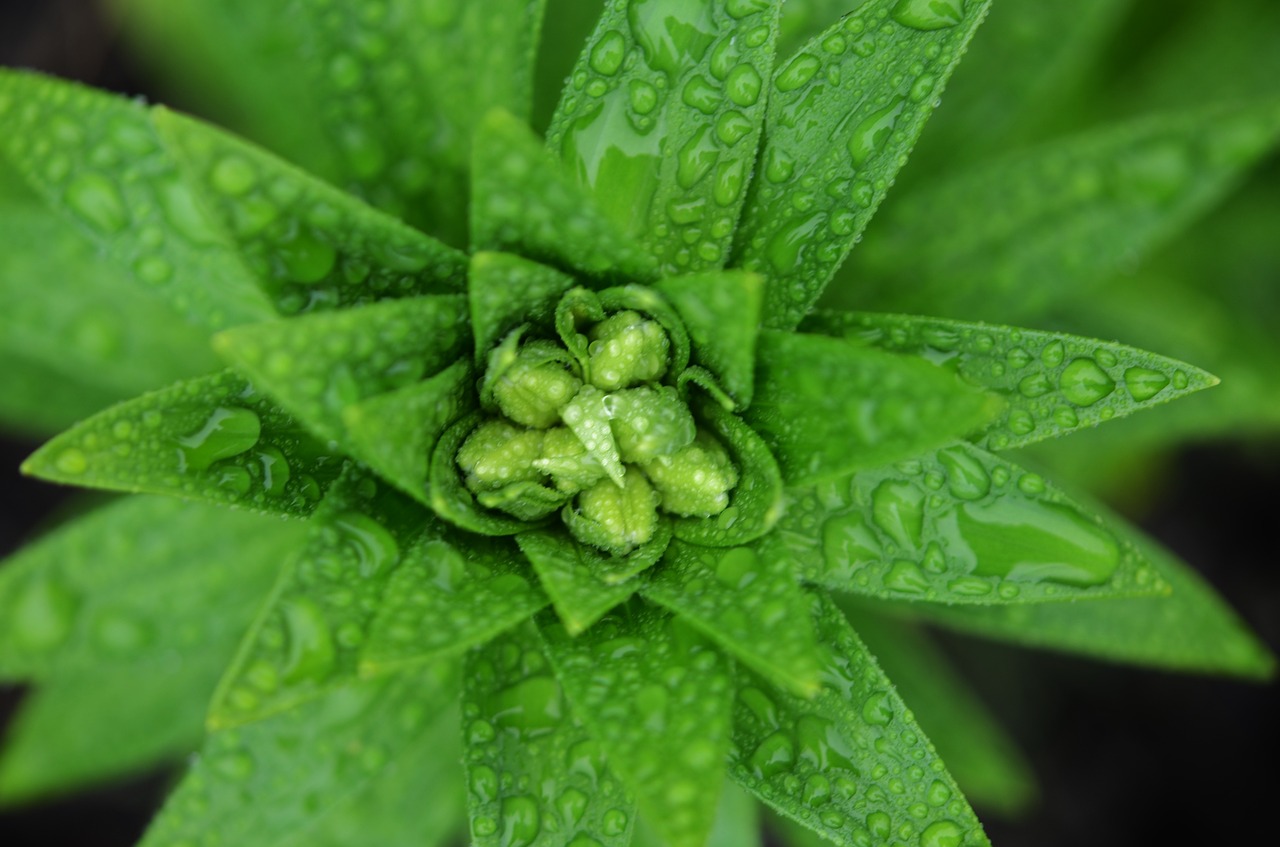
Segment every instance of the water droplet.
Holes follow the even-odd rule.
[[[239,455],[253,448],[258,442],[261,432],[261,422],[257,414],[248,409],[219,407],[212,412],[198,430],[176,441],[182,447],[183,469],[205,470],[217,461]]]
[[[537,802],[533,798],[524,796],[505,797],[501,804],[502,830],[499,843],[502,847],[526,847],[537,838],[541,825],[540,814]]]
[[[860,167],[885,144],[895,127],[897,121],[905,106],[904,99],[897,99],[864,119],[851,133],[847,146],[855,167]]]
[[[499,692],[495,697],[495,712],[500,725],[536,735],[553,730],[560,725],[564,717],[564,707],[559,684],[554,678],[546,676],[535,676],[524,680]]]
[[[715,39],[716,28],[710,16],[711,4],[689,3],[685,0],[633,0],[627,4],[627,16],[635,41],[640,47],[649,66],[674,78],[686,67],[699,63]]]
[[[1119,565],[1120,549],[1115,539],[1090,519],[1066,505],[1029,499],[1023,500],[1007,498],[983,505],[967,504],[957,512],[957,526],[960,536],[970,549],[976,562],[975,574],[1030,582],[1049,581],[1082,587],[1101,585],[1108,581]]]
[[[732,146],[751,133],[754,127],[751,121],[740,112],[733,110],[728,110],[717,120],[716,129],[717,138],[726,146]]]
[[[354,554],[362,577],[369,578],[391,567],[399,560],[400,550],[395,538],[388,530],[370,516],[349,510],[334,517],[333,524],[340,534],[340,542],[346,549]]]
[[[283,676],[288,683],[319,682],[326,678],[334,668],[336,660],[336,648],[330,628],[321,609],[311,599],[303,597],[284,601],[282,608],[287,639],[287,656]]]
[[[217,163],[212,171],[211,178],[213,184],[216,189],[232,196],[241,196],[249,192],[256,183],[256,175],[250,164],[240,156],[226,156]]]
[[[138,259],[134,264],[134,270],[140,280],[149,285],[161,285],[169,281],[173,274],[173,265],[167,260],[158,256],[145,256]]]
[[[723,555],[717,564],[716,571],[717,579],[724,584],[736,590],[745,588],[758,578],[760,574],[760,562],[756,553],[749,548],[741,547],[730,550]]]
[[[746,168],[749,162],[744,159],[735,159],[730,161],[722,162],[717,169],[713,191],[713,198],[718,205],[725,207],[732,205],[740,197],[746,181]]]
[[[1063,344],[1059,339],[1046,344],[1041,353],[1041,361],[1048,367],[1055,368],[1063,362],[1065,358],[1065,348]]]
[[[32,651],[44,651],[53,649],[63,644],[72,631],[80,602],[76,593],[59,580],[46,576],[31,578],[18,594],[6,616],[5,624],[17,644]]]
[[[757,778],[768,779],[790,770],[795,764],[795,751],[792,739],[787,733],[779,731],[772,734],[763,740],[750,757],[749,764]]]
[[[589,59],[590,66],[597,72],[605,76],[613,76],[620,68],[626,53],[626,41],[622,34],[616,31],[609,31],[592,48]]]
[[[905,547],[914,548],[920,545],[923,535],[924,509],[924,493],[908,483],[885,480],[872,492],[872,515],[874,522],[896,542]]]
[[[615,838],[622,835],[626,830],[629,820],[627,813],[619,809],[611,809],[604,814],[602,821],[602,833],[607,836]]]
[[[647,115],[656,107],[658,100],[658,92],[654,86],[642,80],[632,80],[629,85],[630,106],[640,115]]]
[[[574,788],[567,788],[559,797],[556,804],[562,818],[569,827],[576,827],[584,816],[589,804],[589,799],[586,794]]]
[[[1044,395],[1053,390],[1053,385],[1046,374],[1039,372],[1024,377],[1018,384],[1018,389],[1025,397],[1033,399]]]
[[[786,68],[776,77],[775,86],[779,92],[793,91],[808,83],[816,74],[823,64],[817,57],[807,53],[800,53],[790,61]]]
[[[66,190],[66,201],[73,211],[90,225],[101,232],[109,234],[121,231],[127,225],[129,218],[124,202],[115,184],[97,173],[84,173],[75,178]]]
[[[887,726],[892,720],[894,716],[894,711],[890,697],[886,692],[875,692],[868,696],[863,705],[862,714],[864,720],[869,724],[875,726]]]
[[[1059,386],[1064,397],[1070,402],[1078,406],[1090,406],[1110,395],[1115,387],[1115,382],[1094,360],[1086,358],[1072,360],[1064,369],[1059,378]]]
[[[720,102],[719,91],[702,76],[695,74],[686,82],[682,94],[682,99],[685,104],[707,115],[715,114]]]
[[[1135,401],[1143,402],[1153,398],[1169,385],[1170,381],[1167,376],[1159,371],[1135,366],[1126,369],[1124,373],[1125,386],[1129,393]]]
[[[337,252],[333,246],[303,233],[299,233],[295,238],[278,246],[279,254],[291,281],[302,284],[312,284],[325,279],[331,272],[336,264]]]
[[[742,63],[733,69],[729,74],[726,80],[726,90],[731,100],[739,106],[744,108],[752,106],[758,101],[761,89],[762,82],[759,74],[750,63]]]
[[[703,126],[698,129],[681,148],[677,157],[677,182],[683,189],[690,189],[700,181],[712,168],[718,157],[719,151],[713,141],[709,127]]]
[[[920,847],[960,847],[963,839],[963,831],[956,823],[949,821],[938,821],[925,828],[920,837]]]
[[[947,471],[949,489],[954,496],[962,500],[976,500],[986,496],[990,492],[991,481],[986,471],[978,459],[961,447],[952,447],[939,452],[938,459]]]
[[[905,26],[924,31],[932,31],[955,26],[964,19],[964,0],[900,0],[893,9],[891,14],[894,20]]]
[[[891,590],[911,594],[921,594],[927,591],[929,587],[929,583],[923,572],[915,563],[908,560],[899,560],[894,562],[884,576],[883,580],[885,587]]]
[[[78,448],[71,447],[60,452],[54,462],[54,467],[58,472],[69,475],[80,475],[86,472],[88,468],[88,459],[84,452]]]

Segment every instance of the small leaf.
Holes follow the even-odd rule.
[[[635,819],[634,802],[625,788],[610,772],[600,746],[569,711],[535,628],[526,623],[468,654],[463,695],[463,725],[472,839],[476,847],[495,847],[518,844],[528,847],[561,847],[568,844],[628,847]]]
[[[641,586],[635,576],[653,566],[663,555],[671,541],[670,521],[659,521],[653,538],[626,556],[612,556],[554,530],[536,530],[519,534],[516,539],[550,597],[565,629],[570,636],[576,636],[598,621],[606,613],[632,596]]]
[[[127,492],[164,494],[193,500],[239,506],[256,511],[297,516],[309,515],[342,467],[343,458],[316,441],[290,416],[237,374],[227,371],[186,381],[109,408],[50,440],[23,463],[23,473],[59,483]]]
[[[342,814],[345,805],[377,785],[379,777],[402,756],[418,755],[415,749],[424,738],[434,738],[427,716],[447,710],[458,691],[456,667],[446,664],[431,668],[427,674],[401,676],[389,681],[367,682],[329,692],[325,698],[251,727],[213,734],[144,836],[140,847],[174,847],[198,838],[251,847],[297,847],[314,843],[313,834],[324,830],[329,814]]]
[[[343,420],[353,453],[383,477],[425,505],[429,505],[427,486],[429,460],[439,438],[448,427],[464,414],[474,410],[474,374],[463,359],[432,377],[389,393],[378,395],[344,409]]]
[[[888,599],[905,599],[948,604],[993,605],[1164,595],[1170,586],[1131,538],[1125,524],[1107,521],[1034,474],[967,443],[959,443],[891,466],[858,472],[850,478],[792,493],[794,500],[777,532],[803,578],[835,590]]]
[[[545,266],[511,254],[478,252],[471,259],[468,294],[477,366],[484,367],[491,349],[508,333],[529,321],[550,325],[554,323],[556,308],[562,297],[574,284],[573,278]]]
[[[1081,654],[1106,660],[1190,672],[1228,675],[1261,680],[1274,678],[1277,658],[1249,629],[1223,599],[1195,571],[1131,529],[1141,543],[1142,554],[1154,563],[1173,589],[1171,596],[1112,600],[1102,603],[1043,604],[996,607],[948,607],[931,604],[891,604],[875,607],[909,618],[915,617],[961,631],[1027,646]]]
[[[693,349],[693,360],[715,374],[723,387],[741,407],[749,406],[753,397],[756,342],[761,316],[762,295],[761,278],[753,274],[733,271],[665,278],[654,286],[672,305],[689,333]]]
[[[800,699],[768,686],[746,673],[739,676],[730,772],[735,780],[770,806],[842,847],[888,842],[895,838],[925,845],[951,844],[960,847],[990,845],[976,817],[892,686],[834,604],[822,597],[812,598],[820,644],[829,645],[830,654],[823,668],[824,690],[812,700]]]
[[[365,472],[350,469],[332,487],[309,525],[309,534],[282,569],[280,577],[218,687],[209,715],[209,727],[216,729],[248,723],[321,696],[354,680],[362,649],[392,572],[418,551],[412,543],[431,523],[430,514],[386,485],[380,485]]]
[[[509,540],[462,536],[441,527],[419,539],[388,583],[360,659],[360,674],[371,676],[433,661],[485,642],[525,620],[548,604],[548,598],[532,580],[527,563]]]
[[[724,772],[724,757],[729,739],[730,666],[707,641],[664,612],[635,605],[616,611],[574,639],[545,614],[538,622],[547,641],[550,657],[573,709],[598,741],[613,770],[632,788],[645,818],[671,847],[703,847],[713,823],[713,811],[703,799],[719,794]]]
[[[0,138],[0,155],[6,155],[47,204],[73,222],[113,262],[132,273],[144,286],[164,297],[192,322],[215,328],[268,318],[273,311],[242,261],[226,244],[203,212],[156,133],[145,107],[136,102],[36,74],[5,69],[0,72],[0,116],[8,130]]]
[[[911,150],[965,46],[989,8],[990,0],[871,0],[811,40],[772,76],[759,178],[751,186],[735,242],[733,265],[766,275],[765,325],[790,330],[805,315],[859,238]]]
[[[149,666],[125,666],[103,671],[88,671],[46,681],[27,696],[7,732],[0,764],[0,807],[76,790],[182,759],[198,748],[204,733],[204,717],[210,695],[234,647],[234,637],[212,649],[202,646],[184,648],[180,659]],[[229,607],[201,606],[200,615],[246,611]]]
[[[467,339],[466,308],[463,297],[448,295],[388,301],[333,313],[324,313],[234,329],[214,336],[216,351],[251,378],[322,439],[347,442],[342,416],[344,409],[367,398],[405,387],[439,371],[463,353]]]
[[[812,696],[819,689],[818,674],[821,659],[809,615],[809,601],[792,577],[790,558],[768,543],[726,550],[694,546],[676,541],[668,551],[660,568],[647,580],[642,590],[646,598],[667,608],[715,641],[722,649],[773,682],[802,696]]]
[[[848,613],[857,631],[937,749],[966,796],[975,804],[1011,817],[1027,810],[1036,798],[1036,784],[1031,769],[1011,739],[922,628],[888,618],[869,609],[859,608]]]
[[[608,3],[593,36],[586,43],[548,131],[548,146],[561,157],[579,183],[593,191],[601,209],[627,234],[635,237],[656,256],[662,275],[724,267],[728,258],[734,229],[754,164],[767,95],[764,84],[772,70],[772,50],[780,1],[734,3],[723,0],[692,4],[678,0]]]
[[[882,237],[868,243],[860,276],[884,282],[879,307],[956,315],[976,312],[1001,321],[1034,317],[1096,288],[1118,270],[1138,262],[1205,213],[1280,140],[1280,106],[1268,104],[1201,108],[1109,126],[989,162],[908,196],[883,223]]]
[[[600,279],[622,278],[648,280],[656,275],[656,263],[651,254],[643,251],[597,208],[594,198],[563,172],[533,132],[507,112],[491,112],[478,127],[472,149],[471,235],[473,250],[507,250],[552,265]]]
[[[770,446],[788,483],[794,485],[843,476],[856,469],[882,465],[914,455],[980,429],[1001,410],[997,399],[963,385],[952,374],[925,362],[857,347],[819,336],[765,331],[760,337],[755,404],[742,417]]]
[[[847,337],[890,351],[944,363],[967,381],[1006,398],[1007,412],[973,440],[991,449],[1012,449],[1108,421],[1217,385],[1217,378],[1191,365],[1123,345],[1058,333],[926,317],[861,313],[820,312],[805,324],[810,331]]]
[[[392,297],[448,293],[463,288],[467,257],[257,147],[199,121],[158,107],[152,116],[162,138],[212,221],[236,248],[276,308],[282,315],[343,308]]]

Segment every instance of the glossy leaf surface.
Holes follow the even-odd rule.
[[[762,280],[754,274],[728,271],[667,278],[654,286],[672,305],[688,330],[696,364],[704,366],[716,376],[729,395],[742,407],[748,406],[753,398],[756,341],[761,320]]]
[[[469,275],[468,301],[475,344],[475,358],[478,366],[484,367],[491,351],[509,332],[528,322],[552,325],[559,300],[574,284],[573,278],[563,273],[512,254],[480,252],[472,257]]]

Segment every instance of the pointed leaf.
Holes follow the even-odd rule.
[[[23,473],[56,482],[125,492],[165,494],[200,501],[232,505],[256,511],[298,516],[309,515],[342,467],[343,458],[313,439],[293,418],[236,373],[225,371],[213,375],[189,380],[109,408],[50,440],[23,463]]]
[[[635,818],[634,803],[625,787],[610,773],[600,746],[569,711],[535,628],[526,623],[468,654],[463,695],[463,725],[472,839],[476,847],[522,844],[528,847],[561,847],[568,844],[628,847]]]
[[[360,658],[360,674],[370,676],[434,661],[485,642],[525,620],[547,605],[550,600],[530,578],[528,564],[509,540],[464,536],[441,527],[422,537],[390,579]]]
[[[575,284],[573,278],[553,269],[511,254],[480,252],[472,256],[469,277],[468,297],[475,344],[475,359],[478,366],[485,366],[491,349],[509,332],[527,322],[552,324],[560,298]]]
[[[872,0],[814,38],[780,68],[771,81],[760,177],[752,184],[735,241],[733,265],[766,275],[765,322],[771,328],[792,329],[810,308],[859,238],[904,162],[967,43],[988,10],[991,0]]]
[[[1131,347],[1066,334],[918,316],[821,312],[805,324],[812,331],[847,337],[890,351],[946,363],[968,382],[1003,396],[1007,402],[1006,413],[973,440],[990,449],[1011,449],[1108,421],[1217,385],[1217,378],[1191,365]]]
[[[857,347],[818,336],[764,331],[759,341],[756,401],[742,418],[766,441],[777,458],[785,480],[792,485],[843,476],[856,469],[882,465],[914,455],[980,429],[1001,410],[995,398],[964,386],[952,375],[925,362]]]
[[[506,112],[491,112],[477,128],[472,150],[471,234],[473,250],[508,250],[545,263],[598,278],[652,279],[656,273],[656,260],[617,228],[598,208],[593,196],[567,176],[530,129]]]
[[[669,521],[659,521],[654,537],[625,557],[612,556],[556,530],[539,530],[521,533],[516,539],[554,605],[561,622],[570,636],[576,636],[598,621],[606,613],[632,596],[641,587],[635,576],[653,566],[667,549],[672,537]]]
[[[1003,321],[1039,314],[1098,286],[1119,269],[1133,265],[1210,209],[1280,140],[1280,105],[1201,108],[1109,126],[991,162],[909,196],[884,223],[881,237],[869,243],[861,275],[882,280],[885,293],[877,299],[891,308],[945,314],[981,313]]]
[[[115,401],[217,368],[205,331],[187,322],[128,272],[102,259],[88,239],[35,198],[15,199],[0,191],[0,355],[19,357],[64,376],[49,379],[46,385],[92,382],[96,388],[84,386],[85,393],[105,396],[107,401],[82,407],[91,413]],[[0,367],[7,387],[16,375],[10,367]],[[63,426],[88,414],[62,416]]]
[[[215,350],[262,387],[319,437],[343,443],[347,440],[342,418],[343,409],[369,397],[410,385],[452,363],[465,349],[467,334],[465,301],[461,296],[449,295],[389,301],[332,313],[323,313],[229,330],[214,337]]]
[[[644,597],[667,608],[715,641],[723,650],[778,685],[806,697],[818,692],[820,656],[809,616],[809,601],[792,577],[790,557],[773,545],[762,543],[757,548],[739,547],[727,550],[694,546],[677,541],[671,546],[661,566],[642,587]]]
[[[788,509],[778,534],[803,578],[835,590],[888,599],[908,599],[947,604],[993,605],[1166,595],[1171,588],[1131,536],[1125,523],[1108,521],[1033,473],[964,442],[892,466],[859,472],[850,479],[791,493],[796,500]]]
[[[204,718],[211,693],[234,648],[234,637],[217,649],[185,648],[180,660],[150,666],[117,668],[104,672],[88,671],[43,682],[25,699],[8,730],[0,756],[0,807],[77,790],[185,758],[199,747],[204,731]],[[216,607],[201,606],[200,615],[215,613]]]
[[[133,497],[116,501],[55,530],[7,559],[0,571],[0,679],[65,677],[92,671],[105,672],[124,667],[172,665],[176,655],[216,648],[229,658],[230,650],[252,618],[254,607],[267,592],[285,557],[302,536],[302,525],[161,498]]]
[[[344,409],[343,420],[353,454],[369,465],[373,470],[424,505],[430,505],[427,490],[429,460],[439,438],[448,427],[464,414],[474,410],[474,374],[465,360],[459,360],[433,377],[389,393],[378,395]]]
[[[888,842],[895,837],[904,842],[961,847],[989,844],[979,823],[930,744],[884,674],[833,603],[815,595],[812,603],[820,641],[831,651],[823,667],[824,690],[812,700],[804,700],[772,688],[746,673],[739,675],[730,773],[740,784],[775,809],[843,847]]]
[[[977,805],[1011,816],[1027,810],[1037,794],[1034,775],[1012,739],[1005,732],[968,684],[960,677],[923,629],[864,609],[850,612],[850,621],[931,740],[966,796]]]
[[[111,260],[168,301],[194,323],[215,328],[268,318],[274,312],[240,259],[226,244],[201,209],[154,129],[147,109],[136,102],[37,74],[7,70],[0,71],[0,118],[8,129],[0,139],[0,155],[8,158],[47,204],[72,221]]]
[[[424,737],[434,737],[427,717],[445,710],[458,694],[457,669],[445,663],[421,675],[404,675],[389,681],[368,682],[332,691],[323,699],[251,727],[213,734],[144,836],[141,847],[173,847],[199,838],[248,847],[297,847],[315,843],[314,834],[324,830],[327,818],[377,786],[378,778],[396,760],[411,753]]]
[[[1143,554],[1156,564],[1172,588],[1171,596],[1112,600],[1102,603],[1045,604],[981,608],[899,603],[876,606],[899,615],[919,618],[954,629],[1023,645],[1086,655],[1114,662],[1135,664],[1188,672],[1219,674],[1266,680],[1275,676],[1276,657],[1201,576],[1150,541],[1141,537]]]
[[[753,397],[756,342],[761,317],[762,281],[758,275],[734,271],[666,278],[654,286],[672,305],[688,330],[693,349],[693,360],[715,374],[724,388],[741,407],[749,406]]]
[[[662,274],[723,267],[728,259],[734,228],[755,161],[767,96],[765,82],[771,74],[779,1],[686,3],[678,0],[610,2],[578,61],[548,132],[548,146],[560,156],[579,183],[592,190],[605,214],[656,256]]]
[[[355,680],[361,652],[391,573],[415,552],[412,543],[431,521],[430,514],[386,485],[379,485],[367,472],[350,469],[333,485],[308,526],[309,532],[286,565],[218,687],[209,715],[209,727],[216,729],[248,723],[321,696]]]
[[[202,122],[158,107],[152,115],[158,130],[209,217],[240,254],[276,308],[282,315],[342,308],[382,299],[459,291],[464,285],[467,257],[257,147]]]
[[[645,818],[671,847],[703,847],[713,822],[713,811],[703,800],[719,793],[724,773],[724,756],[729,741],[730,665],[707,641],[664,612],[635,604],[619,609],[574,639],[545,614],[539,621],[557,675],[574,710],[600,744],[613,769],[633,790]]]

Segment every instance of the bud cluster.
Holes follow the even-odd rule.
[[[559,341],[525,337],[527,328],[516,329],[490,353],[481,396],[491,415],[471,432],[458,451],[456,461],[468,487],[480,505],[526,520],[540,520],[558,511],[569,532],[580,541],[617,556],[626,555],[654,538],[662,512],[685,517],[711,517],[725,510],[739,474],[724,446],[697,424],[684,399],[672,384],[672,350],[668,333],[658,321],[636,310],[622,309],[579,328],[582,353],[577,355]]]

